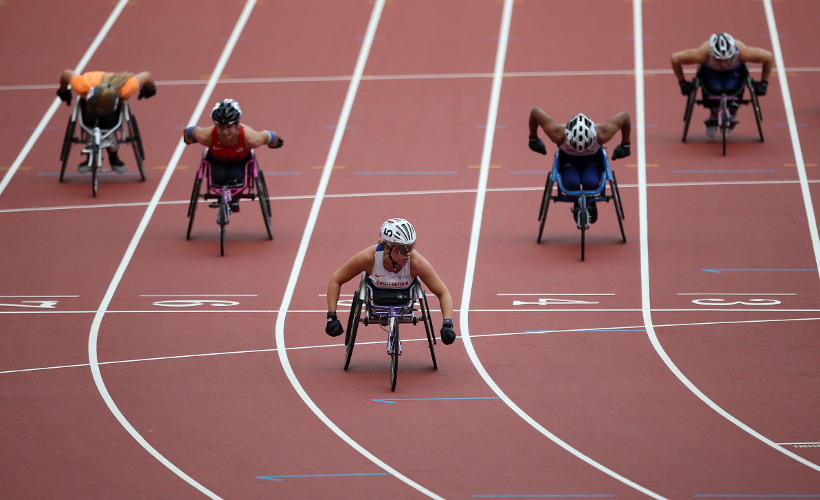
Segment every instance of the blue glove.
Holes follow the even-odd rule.
[[[453,343],[456,339],[456,335],[453,328],[453,323],[451,319],[445,319],[442,327],[440,331],[440,336],[442,341],[445,345],[449,345]]]
[[[543,141],[537,137],[529,137],[529,148],[533,151],[545,155],[547,154],[547,150]]]
[[[345,332],[340,322],[337,318],[335,313],[327,312],[327,323],[325,329],[326,334],[332,337],[336,337]]]

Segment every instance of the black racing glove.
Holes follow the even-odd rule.
[[[340,321],[336,318],[336,313],[328,312],[327,315],[327,321],[325,329],[326,334],[332,337],[336,337],[345,332],[342,326]]]
[[[269,148],[274,149],[279,148],[283,146],[284,142],[283,138],[281,136],[277,136],[277,141],[274,142],[273,145],[268,145]]]
[[[752,86],[754,91],[756,95],[761,96],[765,96],[767,92],[768,82],[764,80],[762,81],[756,81],[752,80]]]
[[[529,136],[529,148],[533,151],[544,155],[548,154],[544,142],[540,138]]]
[[[618,159],[623,158],[630,156],[631,152],[630,147],[630,143],[622,143],[617,146],[613,152],[612,157],[611,157],[613,161]]]
[[[445,345],[449,345],[453,343],[456,339],[456,335],[453,328],[453,321],[450,319],[445,319],[442,327],[440,331],[440,336],[442,341]]]
[[[72,97],[72,93],[70,89],[66,88],[67,89],[58,89],[56,93],[62,101],[66,103],[66,105],[70,105]]]
[[[156,93],[156,88],[155,86],[149,87],[146,85],[141,87],[138,95],[138,99],[149,98],[155,95]]]
[[[695,90],[695,86],[693,81],[683,80],[679,80],[679,84],[682,95],[687,96],[691,94]]]

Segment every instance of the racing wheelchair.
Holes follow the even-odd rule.
[[[548,176],[539,211],[539,219],[540,223],[537,242],[541,242],[550,202],[566,202],[573,203],[572,213],[578,228],[581,232],[581,260],[585,260],[585,234],[590,225],[590,204],[613,201],[614,206],[619,225],[622,238],[625,244],[626,240],[623,223],[625,216],[615,174],[610,168],[605,148],[601,147],[599,151],[588,161],[596,161],[603,169],[599,186],[592,190],[569,190],[563,184],[560,167],[570,162],[570,158],[562,151],[558,149],[555,154],[552,170]],[[607,182],[610,185],[610,194],[605,194]]]
[[[196,175],[187,215],[189,220],[186,239],[190,240],[194,220],[199,200],[215,200],[208,207],[218,209],[216,222],[220,227],[220,254],[224,257],[226,227],[230,221],[231,213],[239,211],[238,204],[240,199],[259,200],[262,214],[269,239],[273,239],[270,198],[262,170],[260,169],[253,150],[244,166],[244,175],[242,179],[236,182],[230,182],[224,185],[219,185],[212,182],[212,165],[214,161],[206,147]],[[203,180],[206,186],[203,193],[202,187]]]
[[[85,99],[77,98],[75,102],[69,120],[62,146],[60,159],[62,163],[59,179],[63,183],[72,144],[77,143],[85,145],[82,153],[88,154],[88,163],[92,177],[92,184],[93,196],[97,195],[99,173],[112,171],[104,166],[103,155],[107,148],[113,145],[127,143],[133,147],[140,175],[141,181],[145,181],[144,160],[144,150],[136,118],[131,112],[127,100],[121,100],[116,111],[116,123],[109,127],[101,126],[100,119],[87,110]]]
[[[764,141],[761,123],[763,119],[758,100],[747,65],[743,64],[737,70],[737,75],[741,82],[738,88],[728,92],[716,90],[709,87],[708,83],[707,72],[714,71],[700,64],[693,82],[692,89],[688,96],[684,117],[684,128],[682,142],[686,142],[687,134],[695,104],[699,104],[711,109],[717,109],[717,126],[722,138],[722,154],[726,156],[727,135],[734,127],[737,122],[733,122],[732,111],[737,111],[738,106],[751,104],[755,115],[760,141]],[[698,88],[702,88],[702,98],[698,100],[697,95]],[[747,87],[749,92],[749,99],[744,98],[744,91]]]
[[[433,365],[433,369],[437,369],[434,347],[436,341],[426,296],[420,280],[417,276],[408,290],[393,291],[374,289],[367,280],[367,274],[363,271],[358,289],[353,298],[345,335],[346,348],[344,370],[348,369],[355,344],[359,325],[377,324],[388,333],[388,353],[390,357],[390,373],[391,391],[395,391],[398,369],[398,361],[401,354],[401,345],[399,335],[399,325],[405,323],[417,324],[420,320],[424,325]]]

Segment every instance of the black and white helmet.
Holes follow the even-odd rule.
[[[585,152],[592,149],[596,137],[596,133],[594,123],[586,116],[580,113],[571,118],[566,127],[566,142],[569,148],[577,152]]]
[[[225,99],[215,104],[212,110],[211,117],[215,123],[223,125],[230,125],[236,123],[238,123],[242,115],[241,109],[238,103],[232,99]]]
[[[725,33],[712,34],[709,40],[709,49],[711,54],[718,60],[727,60],[732,58],[735,54],[737,50],[734,39],[730,34],[723,32]]]
[[[385,221],[381,226],[380,237],[379,241],[382,243],[404,245],[413,245],[416,241],[416,233],[412,224],[404,218],[393,218]]]

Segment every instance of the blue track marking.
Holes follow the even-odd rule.
[[[477,400],[500,399],[494,396],[492,397],[451,397],[429,398],[402,398],[376,399],[372,399],[372,401],[377,402],[381,402],[390,404],[394,404],[400,401],[421,401],[444,400]]]
[[[299,475],[266,476],[258,476],[255,478],[275,481],[284,481],[284,479],[309,478],[324,477],[346,477],[369,476],[388,476],[391,474],[384,472],[386,473],[362,473],[340,474],[321,474]]]
[[[771,169],[739,170],[726,169],[722,170],[669,170],[670,173],[682,173],[686,174],[693,173],[754,173],[773,173],[776,171]]]
[[[576,333],[599,332],[607,333],[626,332],[636,332],[645,333],[647,329],[643,328],[632,329],[620,328],[604,328],[600,329],[583,329],[567,331],[568,330],[526,330],[522,333],[533,334],[537,334],[541,335],[551,333]]]
[[[816,269],[702,269],[702,271],[714,273],[719,274],[723,272],[727,272],[731,271],[738,272],[752,272],[750,271],[759,272],[804,272],[808,271],[815,272],[818,270]]]
[[[820,494],[710,494],[694,494],[694,498],[742,498],[746,499],[751,498],[820,498]]]
[[[472,495],[473,498],[610,498],[615,496],[612,494],[522,494],[518,495],[514,494],[501,494],[499,495]]]
[[[353,175],[453,175],[458,174],[458,171],[356,171]]]

